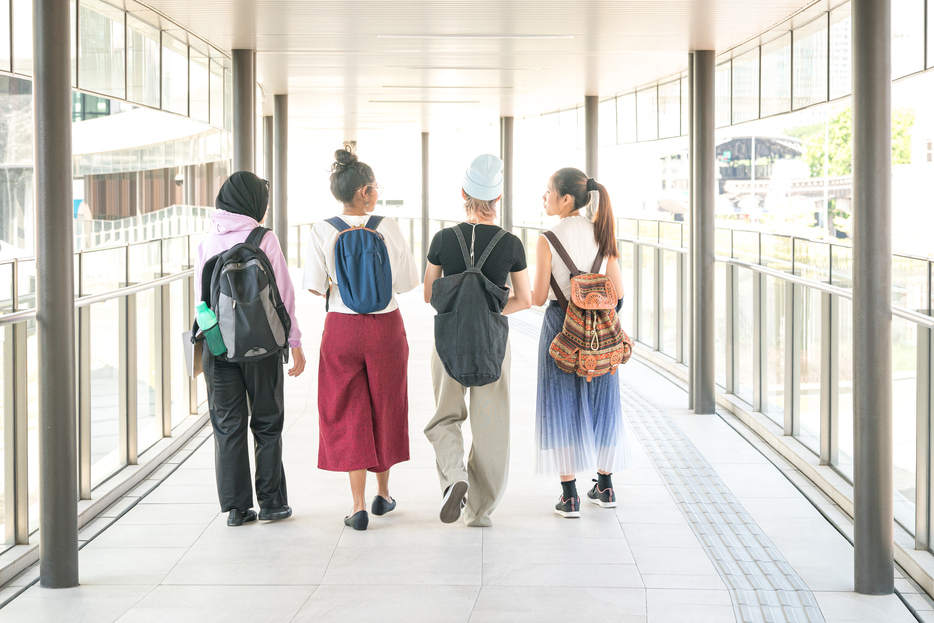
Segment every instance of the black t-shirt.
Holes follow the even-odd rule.
[[[494,284],[504,287],[509,273],[522,271],[527,268],[525,251],[519,238],[507,232],[496,245],[480,270]],[[444,228],[433,237],[427,256],[428,261],[434,265],[443,267],[443,275],[448,276],[463,272],[467,269],[456,234],[452,228]],[[476,249],[474,253],[474,261],[478,263],[490,240],[502,229],[494,225],[476,224]],[[456,226],[461,229],[469,254],[471,243],[472,225],[468,223],[461,223]]]

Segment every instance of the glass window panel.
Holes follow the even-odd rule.
[[[119,344],[118,335],[119,301],[115,299],[91,306],[91,472],[92,486],[96,486],[117,471],[121,466],[119,447]]]
[[[892,0],[892,78],[895,79],[924,69],[924,57],[925,35],[924,28],[925,0]]]
[[[789,111],[791,106],[791,34],[789,33],[771,42],[763,45],[761,51],[761,116],[763,117]]]
[[[618,242],[618,247],[620,255],[620,268],[624,289],[633,287],[632,281],[634,274],[634,256],[635,244],[624,242]],[[630,335],[634,335],[634,311],[633,304],[634,296],[624,297],[624,303],[619,315],[620,321],[622,326]]]
[[[722,127],[729,126],[731,122],[731,61],[720,64],[716,67],[715,84],[715,103],[716,127]]]
[[[618,144],[634,143],[637,139],[636,124],[636,97],[634,92],[617,98],[617,128]]]
[[[834,297],[833,304],[838,306],[838,329],[836,338],[839,350],[838,357],[838,368],[837,438],[836,447],[832,449],[832,465],[846,478],[851,482],[853,481],[853,454],[854,432],[853,406],[853,323],[852,304],[850,300],[840,297]]]
[[[851,7],[848,3],[831,12],[830,19],[830,98],[834,99],[851,94],[851,60],[852,56],[851,37]]]
[[[5,529],[6,507],[5,493],[7,489],[7,484],[5,480],[5,467],[6,463],[5,450],[6,445],[5,432],[6,426],[0,426],[0,486],[2,486],[2,490],[0,490],[0,551],[2,551],[14,543],[6,540],[7,532]],[[4,422],[4,408],[6,397],[4,394],[6,383],[0,383],[0,422]],[[0,348],[4,348],[4,337],[7,331],[0,331]],[[3,361],[0,361],[0,374],[3,374]]]
[[[188,46],[173,37],[167,33],[163,32],[162,59],[162,109],[184,115],[188,115]]]
[[[565,151],[572,151],[578,149],[578,121],[577,108],[558,112],[559,134],[560,138],[559,149]]]
[[[0,3],[0,70],[7,71],[11,71],[11,23],[10,2]]]
[[[156,416],[157,394],[161,392],[156,361],[155,327],[157,322],[161,322],[161,318],[157,317],[156,300],[152,289],[136,295],[137,305],[137,421],[138,453],[143,453],[162,438],[162,423]]]
[[[206,47],[203,51],[193,44],[190,48],[190,72],[189,81],[190,95],[189,114],[191,118],[206,122],[209,122],[209,96],[210,86],[209,63]]]
[[[32,0],[12,0],[13,46],[13,72],[32,76],[33,42],[33,5]]]
[[[736,377],[735,390],[736,396],[751,405],[753,401],[753,371],[754,367],[753,346],[754,339],[753,334],[754,317],[753,306],[753,270],[741,268],[736,273],[738,278],[736,307],[738,311],[736,329],[736,359],[734,363]]]
[[[177,426],[189,416],[189,409],[188,398],[185,392],[188,384],[188,378],[182,350],[182,340],[175,338],[188,328],[182,304],[184,281],[173,281],[170,286],[170,318],[171,372],[171,409],[172,427]]]
[[[756,119],[759,115],[759,47],[734,59],[733,60],[732,105],[732,120],[734,124]]]
[[[715,305],[716,344],[715,363],[715,373],[716,383],[723,389],[726,385],[726,307],[725,303],[726,299],[726,274],[727,266],[720,262],[715,262],[715,299],[722,303]]]
[[[914,533],[915,524],[916,477],[917,359],[918,325],[902,318],[895,317],[892,321],[892,345],[893,381],[892,385],[894,433],[893,443],[895,498],[895,517],[909,532]]]
[[[662,251],[662,319],[662,332],[660,350],[665,354],[674,358],[677,354],[677,296],[678,292],[677,275],[677,264],[680,260],[680,254],[672,251]]]
[[[680,80],[658,86],[658,97],[659,117],[658,126],[659,138],[668,138],[680,135],[681,115],[681,102],[680,93],[681,89]]]
[[[156,108],[160,107],[160,30],[128,14],[127,19],[128,38],[127,47],[128,60],[127,73],[128,78],[127,93],[128,100]]]
[[[598,130],[599,136],[598,140],[600,146],[616,145],[617,139],[616,98],[604,101],[599,103],[598,117],[599,121]]]
[[[224,95],[224,67],[222,62],[212,58],[211,63],[210,88],[210,123],[218,127],[224,127],[224,108],[225,104]]]
[[[794,102],[794,109],[801,108],[827,99],[828,19],[825,15],[794,31],[794,80],[793,84]]]
[[[934,6],[929,6],[929,10],[927,12],[927,31],[928,35],[927,40],[927,68],[934,67],[934,10]]]
[[[681,95],[681,136],[688,135],[690,122],[689,117],[690,112],[689,107],[690,100],[689,89],[689,85],[687,77],[683,77],[680,81]]]
[[[784,426],[785,374],[785,302],[786,282],[767,275],[766,280],[766,299],[765,333],[767,353],[766,370],[764,371],[766,378],[766,396],[763,406],[766,416],[780,426]]]
[[[640,286],[641,305],[639,327],[639,340],[647,344],[654,344],[655,312],[655,282],[654,277],[655,249],[647,246],[641,246],[641,252],[642,264],[640,277],[641,281]]]
[[[125,45],[125,36],[124,11],[98,0],[82,0],[79,6],[78,44],[79,48],[79,88],[121,98],[126,96]]]
[[[815,453],[819,452],[821,404],[821,292],[812,289],[798,286],[794,297],[802,296],[803,320],[800,332],[801,345],[800,362],[800,405],[801,413],[799,418],[798,437],[803,444]]]
[[[77,51],[78,45],[77,38],[72,36],[70,41],[71,81],[71,85],[73,88],[77,87]],[[71,0],[70,5],[70,32],[73,33],[77,32],[77,8],[75,0]]]
[[[38,357],[37,320],[31,320],[26,323],[27,337],[26,349],[27,353],[27,486],[28,508],[28,530],[31,535],[39,529],[39,446],[38,442],[39,420],[38,397],[39,393],[38,370],[39,364]]]
[[[636,114],[637,124],[637,141],[657,140],[658,136],[658,96],[656,87],[651,87],[653,88],[637,92]]]

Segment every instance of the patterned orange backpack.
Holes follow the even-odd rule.
[[[560,370],[586,378],[588,382],[595,376],[615,373],[619,365],[625,364],[631,357],[633,345],[631,340],[623,330],[615,311],[618,297],[612,282],[605,275],[598,273],[604,257],[598,252],[590,273],[584,273],[577,268],[554,233],[549,231],[544,234],[570,271],[571,279],[571,302],[567,301],[552,274],[551,286],[561,307],[565,310],[565,319],[562,329],[552,342],[548,352]]]

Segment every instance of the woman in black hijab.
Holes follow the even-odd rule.
[[[253,362],[232,362],[222,355],[215,358],[205,347],[203,363],[211,421],[214,428],[217,488],[222,511],[228,513],[227,525],[236,526],[258,519],[253,509],[253,490],[250,474],[247,424],[253,433],[256,468],[255,481],[260,520],[285,519],[293,513],[288,505],[285,476],[282,461],[282,433],[284,420],[283,367],[279,356],[268,356]],[[217,210],[212,214],[212,229],[198,247],[196,266],[196,290],[200,299],[202,288],[202,274],[206,260],[246,240],[249,235],[265,218],[268,201],[268,182],[249,172],[240,171],[232,174],[224,183],[216,199]],[[271,264],[282,301],[291,319],[288,338],[293,364],[288,376],[298,376],[304,370],[305,360],[301,346],[301,336],[295,312],[295,295],[286,260],[274,232],[267,231],[259,245]]]

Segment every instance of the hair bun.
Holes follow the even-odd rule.
[[[352,165],[358,162],[357,156],[351,151],[346,148],[335,151],[334,157],[336,161],[331,169],[341,169]]]

